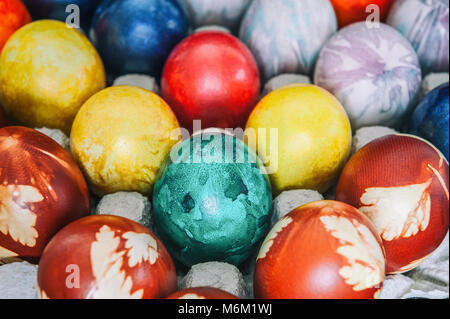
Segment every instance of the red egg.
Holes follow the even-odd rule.
[[[375,12],[374,9],[378,7],[378,11],[380,20],[384,22],[391,6],[394,1],[392,0],[331,0],[331,2],[334,7],[338,20],[339,27],[341,28],[353,23],[361,21],[365,21],[369,16]]]
[[[347,203],[356,207],[371,219],[378,233],[383,241],[386,253],[387,273],[391,274],[404,272],[412,269],[418,265],[438,247],[444,239],[449,230],[449,166],[442,154],[431,144],[417,137],[409,135],[390,135],[375,140],[355,153],[345,167],[340,177],[337,188],[336,199]]]
[[[182,290],[176,292],[170,295],[167,299],[239,299],[239,298],[227,292],[220,289],[209,287],[197,287],[195,288],[189,288]]]
[[[177,287],[177,279],[174,264],[164,245],[146,228],[138,223],[122,217],[105,215],[92,215],[73,222],[56,234],[45,249],[40,260],[38,271],[38,290],[40,298],[61,299],[146,299],[163,298],[175,291]]]
[[[230,128],[243,127],[250,113],[258,100],[260,91],[259,73],[255,59],[245,45],[237,38],[224,32],[216,31],[206,31],[193,34],[180,43],[169,56],[164,68],[161,82],[162,88],[162,95],[175,112],[182,126],[192,131],[194,120],[201,120],[202,128],[216,127],[221,128]]]
[[[347,204],[335,201],[317,201],[302,206],[292,211],[277,223],[269,233],[260,249],[256,263],[254,279],[254,293],[256,298],[271,299],[371,299],[377,297],[384,281],[385,269],[385,258],[381,240],[369,220],[355,208]]]
[[[81,172],[67,151],[51,138],[33,129],[22,127],[5,127],[0,130],[0,264],[12,261],[18,258],[36,263],[44,248],[53,235],[64,226],[73,221],[89,214],[89,195],[87,185]]]
[[[22,26],[30,22],[31,18],[26,8],[20,0],[0,0],[0,54],[3,47],[6,42],[13,33]]]

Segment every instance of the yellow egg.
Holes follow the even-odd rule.
[[[103,64],[96,50],[86,37],[76,30],[68,27],[65,23],[51,20],[41,20],[29,24],[18,30],[7,42],[0,57],[0,102],[13,121],[18,124],[33,127],[42,127],[57,128],[69,133],[74,118],[81,105],[92,95],[105,87],[105,73]]]
[[[246,126],[246,142],[257,151],[266,165],[275,194],[291,189],[312,189],[324,192],[329,188],[347,160],[350,152],[352,135],[350,122],[344,109],[338,100],[326,90],[313,85],[292,85],[275,90],[262,99],[255,108],[250,116]]]
[[[82,169],[92,189],[96,194],[101,195],[121,191],[135,191],[148,195],[152,190],[155,179],[161,165],[173,146],[180,140],[179,124],[174,114],[168,105],[157,95],[151,92],[140,88],[129,86],[116,86],[102,90],[90,98],[81,108],[74,121],[71,133],[70,140],[72,154]]]

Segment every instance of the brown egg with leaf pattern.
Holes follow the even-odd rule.
[[[383,241],[386,252],[387,274],[402,273],[411,270],[421,264],[440,246],[449,230],[449,165],[442,153],[430,143],[416,136],[404,134],[394,134],[379,138],[366,145],[353,155],[344,168],[339,179],[336,192],[336,199],[349,204],[357,208],[369,218]]]
[[[263,299],[373,299],[379,296],[385,276],[385,255],[381,240],[367,217],[350,205],[336,201],[317,201],[296,208],[278,222],[269,233],[260,249],[256,262],[254,278],[254,293],[256,298]]]
[[[56,234],[44,250],[39,264],[37,279],[39,298],[46,299],[146,299],[165,298],[177,289],[177,278],[174,264],[165,247],[154,234],[140,224],[123,217],[108,215],[91,215],[69,224]]]
[[[37,262],[46,245],[55,233],[69,223],[89,214],[89,194],[87,185],[81,172],[69,153],[51,138],[35,130],[29,128],[9,126],[0,129],[0,263],[7,263],[17,260],[26,260],[32,262]]]

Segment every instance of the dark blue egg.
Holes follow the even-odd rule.
[[[422,102],[416,108],[411,118],[409,125],[409,133],[417,135],[424,138],[434,144],[444,155],[449,160],[449,84],[448,82],[436,88],[426,95]]]
[[[190,27],[188,16],[184,5],[178,0],[104,0],[98,8],[95,14],[90,32],[90,37],[102,57],[109,76],[115,77],[121,75],[132,73],[147,74],[159,78],[164,64],[170,52],[182,39],[188,35]]]
[[[87,32],[89,29],[92,17],[97,7],[101,0],[23,0],[24,4],[26,5],[34,19],[53,19],[63,21],[65,22],[70,15],[72,11],[66,12],[67,6],[73,4],[78,5],[80,12],[80,23],[82,28]]]

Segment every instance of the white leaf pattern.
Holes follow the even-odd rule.
[[[125,271],[122,270],[123,262],[123,257],[126,252],[125,250],[117,252],[117,249],[120,243],[120,237],[116,236],[114,232],[109,227],[105,225],[99,231],[96,235],[96,241],[91,244],[91,259],[92,271],[95,278],[97,286],[87,298],[106,299],[141,299],[143,295],[143,288],[131,294],[133,283],[131,277],[127,277]]]
[[[279,232],[280,232],[292,222],[294,220],[290,217],[284,217],[284,218],[277,222],[273,227],[267,236],[260,250],[258,255],[257,260],[264,258],[265,258],[273,244],[274,240],[277,236]]]
[[[127,240],[125,246],[129,250],[127,255],[129,259],[128,263],[129,267],[135,267],[136,265],[146,261],[150,262],[150,264],[154,264],[158,257],[157,246],[157,242],[153,237],[148,234],[143,233],[127,232],[121,236]]]
[[[339,273],[345,280],[347,284],[353,286],[353,291],[360,291],[366,289],[375,287],[384,280],[385,268],[385,258],[381,247],[369,228],[355,220],[351,221],[345,217],[337,216],[322,216],[320,219],[326,230],[334,237],[340,241],[341,245],[337,250],[338,253],[347,259],[347,264],[340,269]]]
[[[428,189],[431,183],[432,179],[422,184],[415,184],[399,187],[391,187],[367,188],[362,196],[360,200],[363,205],[359,210],[367,215],[372,221],[381,237],[387,241],[391,241],[400,237],[407,238],[415,235],[420,231],[424,231],[428,226],[430,218],[431,201]]]
[[[36,238],[38,238],[38,232],[34,227],[36,224],[36,215],[27,208],[27,203],[34,203],[42,201],[44,198],[38,190],[32,186],[20,185],[0,185],[0,231],[5,235],[9,235],[14,241],[19,242],[24,246],[33,247],[36,245]]]

